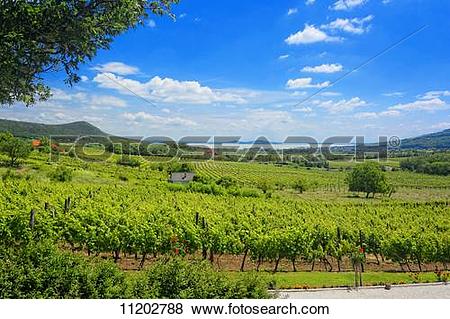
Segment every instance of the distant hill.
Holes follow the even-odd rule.
[[[428,134],[412,138],[403,139],[401,143],[401,148],[404,149],[450,149],[450,129],[448,129],[443,131],[435,133]]]
[[[94,136],[107,136],[109,135],[88,122],[82,121],[64,124],[54,125],[8,120],[4,119],[0,119],[0,131],[7,131],[16,136],[23,137],[28,137],[32,138],[37,137],[53,135]]]

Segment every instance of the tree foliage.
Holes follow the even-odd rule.
[[[347,181],[349,186],[349,190],[353,192],[362,192],[366,193],[366,198],[371,194],[375,195],[377,193],[385,193],[389,191],[389,186],[387,183],[385,173],[382,171],[380,166],[375,162],[365,162],[354,167],[347,177]]]
[[[27,142],[15,137],[9,133],[2,133],[0,136],[0,152],[8,156],[10,160],[8,164],[11,166],[16,166],[21,158],[22,159],[27,158],[30,154],[32,150],[31,145]]]
[[[17,101],[30,105],[39,100],[46,100],[50,95],[50,89],[44,84],[43,73],[62,70],[67,74],[66,83],[71,85],[81,80],[77,73],[81,63],[94,57],[99,49],[108,49],[114,37],[142,23],[149,14],[170,14],[171,5],[176,3],[180,0],[125,0],[121,1],[99,0],[70,0],[66,1],[50,0],[6,0],[0,2],[0,76],[2,80],[0,84],[0,104],[12,104]]]

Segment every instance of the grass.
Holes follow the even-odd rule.
[[[346,287],[354,285],[354,272],[349,272],[282,272],[274,274],[268,273],[260,273],[264,278],[270,282],[274,282],[277,289],[299,289],[314,288],[337,287]],[[414,273],[380,272],[364,272],[363,277],[363,286],[369,286],[391,284],[404,284],[421,283],[436,282],[438,277],[433,273]]]

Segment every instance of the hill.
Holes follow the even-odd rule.
[[[450,149],[450,129],[448,129],[443,131],[424,135],[412,138],[403,139],[401,143],[401,148],[404,149]]]
[[[71,123],[55,125],[17,121],[8,120],[4,119],[0,119],[0,131],[6,131],[10,132],[15,136],[32,138],[37,137],[53,135],[62,135],[85,136],[89,135],[92,136],[107,136],[109,135],[93,125],[84,121],[80,121]]]

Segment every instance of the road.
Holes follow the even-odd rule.
[[[285,290],[278,292],[278,298],[285,299],[450,299],[450,284],[417,284],[415,285],[402,285],[394,286],[389,290],[387,290],[383,287],[365,287],[358,290],[343,288],[320,289],[302,290]]]

